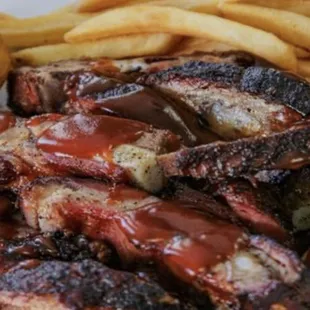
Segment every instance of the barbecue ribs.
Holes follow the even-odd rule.
[[[95,239],[106,240],[116,248],[121,258],[127,263],[138,261],[152,261],[158,265],[168,269],[174,276],[204,292],[209,293],[214,303],[220,305],[234,305],[237,309],[242,303],[241,296],[247,296],[249,301],[258,298],[262,299],[280,286],[292,291],[296,283],[301,286],[300,292],[296,291],[295,294],[302,294],[309,289],[307,282],[299,284],[305,272],[302,264],[293,253],[265,237],[251,236],[238,227],[213,218],[196,205],[180,201],[164,201],[138,190],[121,185],[112,188],[97,181],[57,178],[37,180],[21,192],[20,204],[29,225],[35,228],[50,232],[67,229],[77,233],[82,233]]]
[[[8,112],[0,113],[0,218],[6,220],[20,212],[30,226],[0,223],[0,309],[123,309],[208,309],[212,307],[223,310],[305,310],[310,308],[309,292],[310,288],[309,253],[300,258],[310,246],[309,204],[310,127],[310,84],[289,73],[260,66],[252,56],[238,53],[224,53],[174,57],[144,58],[126,60],[74,61],[61,62],[38,68],[23,67],[12,71],[8,80],[9,104],[18,115],[33,116],[27,120]],[[13,190],[17,201],[10,197]]]

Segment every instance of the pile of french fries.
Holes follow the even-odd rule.
[[[198,52],[217,52],[242,51],[255,55],[282,69],[291,71],[310,79],[310,0],[304,0],[78,0],[75,4],[69,5],[49,14],[33,18],[20,19],[0,13],[0,33],[11,54],[13,64],[31,65],[36,66],[55,61],[71,59],[95,59],[105,57],[116,59],[156,55],[188,55]],[[0,42],[0,82],[10,67],[10,58],[4,44]]]

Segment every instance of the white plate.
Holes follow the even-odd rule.
[[[50,12],[51,11],[67,4],[74,2],[73,0],[0,0],[0,11],[20,17],[29,17]]]
[[[30,17],[42,14],[45,14],[60,7],[70,3],[74,3],[74,0],[32,0],[0,0],[0,12],[4,12],[21,18],[26,17]],[[0,89],[0,109],[5,107],[6,102],[6,98],[5,85],[1,91]]]

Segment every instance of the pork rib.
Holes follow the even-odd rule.
[[[255,233],[263,234],[276,240],[283,243],[290,241],[290,233],[292,230],[291,221],[284,216],[281,216],[283,206],[272,196],[271,192],[266,189],[261,185],[255,188],[249,183],[245,181],[235,181],[233,182],[229,182],[218,189],[217,194],[224,198],[240,220],[250,227],[251,230],[257,232]]]
[[[165,180],[156,158],[158,154],[178,149],[180,145],[179,137],[167,131],[154,129],[153,127],[143,123],[106,116],[88,116],[79,114],[67,117],[56,114],[49,114],[27,119],[16,118],[15,123],[7,126],[0,134],[0,147],[2,155],[0,157],[0,167],[2,174],[2,185],[6,184],[10,187],[17,187],[40,175],[59,175],[74,174],[109,179],[115,182],[132,182],[146,190],[157,191],[161,189],[164,184]],[[4,117],[12,117],[7,112]],[[27,178],[21,181],[21,177]]]
[[[217,142],[193,148],[186,148],[176,152],[159,156],[158,160],[164,171],[167,177],[176,176],[190,176],[196,178],[205,178],[213,182],[217,183],[228,177],[234,178],[253,174],[261,170],[296,169],[310,163],[310,124],[307,120],[285,131],[267,136],[246,138],[230,142]]]
[[[48,310],[57,309],[65,310],[102,309],[109,309],[113,310],[122,309],[126,310],[135,309],[139,310],[190,309],[185,306],[181,306],[178,300],[167,294],[160,286],[155,283],[126,272],[122,272],[110,269],[95,261],[88,260],[72,263],[56,261],[44,262],[36,260],[27,260],[16,264],[0,275],[0,305],[8,307],[4,309],[44,309]]]
[[[117,77],[123,78],[127,81],[135,81],[128,76],[118,75],[117,72],[127,73],[148,72],[154,72],[174,66],[183,64],[194,59],[199,59],[209,62],[216,62],[235,63],[243,65],[250,65],[254,63],[254,59],[250,55],[242,53],[224,53],[219,55],[211,54],[183,57],[151,57],[122,60],[110,60],[106,59],[94,62],[88,61],[63,61],[36,68],[27,67],[23,67],[13,70],[10,74],[8,80],[9,105],[20,113],[22,112],[27,115],[37,113],[45,113],[60,112],[64,103],[68,100],[68,94],[65,88],[65,81],[76,74],[86,73],[84,82],[91,82],[86,78],[93,77],[92,82],[96,81],[96,88],[98,91],[98,85],[102,89],[105,83],[105,88],[110,88],[114,85],[124,84],[122,81],[113,79],[105,78],[107,74]],[[98,73],[103,74],[100,79]],[[94,87],[94,82],[90,84]],[[76,113],[81,111],[74,111]]]
[[[111,77],[103,76],[91,71],[91,65],[84,62],[66,62],[38,68],[22,68],[12,72],[9,81],[9,104],[19,114],[23,111],[25,115],[48,113],[77,114],[75,113],[100,114],[109,115],[136,120],[150,124],[157,128],[170,130],[181,136],[186,145],[191,146],[216,140],[218,137],[207,129],[201,127],[195,113],[182,103],[162,96],[158,93],[144,86]]]
[[[151,86],[172,96],[182,100],[199,114],[209,125],[211,129],[226,140],[272,133],[282,131],[309,114],[310,110],[310,84],[298,78],[274,69],[259,67],[251,67],[245,68],[231,64],[219,64],[200,62],[188,62],[183,66],[170,69],[141,77],[138,82],[145,85]]]
[[[248,296],[249,302],[253,298],[266,296],[281,284],[294,290],[294,284],[301,279],[304,267],[294,254],[274,242],[263,237],[256,237],[245,234],[243,230],[237,227],[215,219],[211,219],[201,209],[197,210],[197,206],[182,202],[166,202],[140,191],[123,186],[118,186],[111,189],[106,185],[95,181],[56,178],[38,180],[22,191],[20,205],[30,226],[46,231],[53,231],[67,228],[76,232],[81,232],[94,239],[105,240],[114,245],[124,261],[152,261],[166,268],[179,279],[194,286],[204,292],[209,294],[216,305],[234,305],[235,309],[240,309],[240,296]]]
[[[173,56],[146,57],[140,58],[120,60],[105,59],[95,62],[93,66],[94,70],[102,73],[111,72],[118,72],[135,74],[148,73],[154,73],[177,66],[182,65],[190,61],[201,61],[209,63],[224,63],[240,65],[240,66],[247,67],[254,65],[258,62],[252,55],[242,52],[203,53],[198,52],[191,55]]]

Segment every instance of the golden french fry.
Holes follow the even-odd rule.
[[[74,12],[76,10],[74,5],[70,4],[68,5],[66,5],[53,11],[49,13],[49,15],[54,14],[60,14]]]
[[[291,12],[246,4],[225,4],[220,7],[221,14],[227,18],[235,21],[273,33],[282,39],[297,46],[308,48],[310,47],[310,18]]]
[[[175,51],[173,51],[173,55],[177,56],[184,55],[190,55],[198,52],[217,53],[236,51],[237,51],[241,50],[234,46],[230,45],[224,43],[203,38],[186,38],[177,46]]]
[[[119,59],[129,57],[134,57],[150,55],[162,55],[167,53],[180,41],[180,37],[167,34],[140,34],[134,35],[108,38],[96,41],[74,44],[66,44],[50,45],[26,49],[17,52],[12,55],[14,60],[19,64],[24,64],[37,66],[46,64],[50,62],[62,60],[87,58],[94,59],[104,57]]]
[[[129,1],[127,0],[79,0],[76,5],[77,11],[80,12],[95,12],[100,11],[107,8],[113,7],[124,4],[125,3]]]
[[[218,0],[190,0],[192,1],[184,0],[160,0],[146,1],[144,0],[144,1],[146,5],[165,6],[177,7],[178,8],[197,12],[211,14],[215,14],[213,15],[219,14],[218,4]],[[133,0],[132,3],[125,4],[128,5],[134,5],[138,4],[142,2],[141,0]]]
[[[19,48],[36,46],[64,42],[63,37],[65,33],[90,17],[95,15],[88,14],[68,13],[64,13],[62,14],[51,14],[32,18],[11,20],[0,20],[0,32],[7,46],[14,49]]]
[[[0,21],[5,20],[16,20],[17,18],[11,15],[1,12],[0,13]]]
[[[278,66],[285,69],[296,71],[297,65],[296,56],[293,49],[287,44],[272,34],[249,26],[244,25],[216,16],[187,11],[171,7],[162,7],[147,5],[133,6],[109,10],[83,23],[72,30],[65,35],[65,40],[70,43],[76,43],[85,41],[101,39],[105,37],[147,32],[151,33],[156,32],[162,32],[181,35],[207,38],[233,45],[240,49],[261,57]]]
[[[8,72],[9,72],[11,64],[11,59],[7,48],[1,37],[0,38],[0,86],[2,86],[3,82],[6,80]]]
[[[298,73],[303,76],[310,77],[310,60],[302,60],[298,61]]]
[[[306,58],[310,58],[310,50],[308,50],[295,46],[293,46],[295,53],[298,59],[299,58],[303,59]]]
[[[303,15],[310,16],[310,1],[308,0],[220,0],[221,3],[245,3],[252,4],[260,6],[267,7],[289,11],[297,13]]]

